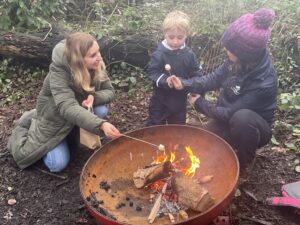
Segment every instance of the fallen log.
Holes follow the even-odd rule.
[[[69,32],[53,28],[49,34],[49,30],[38,34],[27,34],[8,31],[0,30],[0,55],[4,57],[8,57],[16,59],[26,63],[44,67],[48,67],[51,62],[51,55],[53,47],[61,40],[65,38],[69,35]],[[148,38],[136,35],[124,37],[122,40],[116,40],[105,37],[98,40],[100,47],[100,51],[103,58],[108,67],[115,63],[124,62],[136,67],[145,68],[150,58],[150,53],[156,46],[156,42]]]
[[[195,211],[204,212],[214,204],[214,201],[210,195],[210,194],[207,189],[206,189],[197,183],[197,181],[192,179],[193,178],[188,177],[183,174],[178,172],[173,175],[171,180],[172,188],[174,189],[178,196],[178,201],[179,205],[184,207],[185,208],[189,208],[195,210]]]
[[[142,188],[151,183],[167,177],[170,175],[170,171],[172,170],[172,165],[170,161],[167,161],[167,162],[159,164],[152,165],[145,168],[138,169],[133,175],[133,179],[134,183],[137,188]]]

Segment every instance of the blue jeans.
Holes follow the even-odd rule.
[[[51,172],[59,172],[66,168],[70,160],[70,154],[69,147],[65,137],[65,139],[61,141],[58,145],[51,150],[45,155],[44,154],[43,161],[44,163]],[[106,118],[108,113],[108,109],[105,105],[102,105],[94,107],[94,113],[101,118]]]

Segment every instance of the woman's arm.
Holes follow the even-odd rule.
[[[87,110],[80,105],[76,99],[74,91],[70,86],[70,74],[62,68],[58,66],[51,65],[50,70],[50,87],[54,102],[57,108],[58,113],[67,121],[73,124],[83,128],[87,130],[96,134],[100,134],[100,128],[101,124],[105,121]]]
[[[107,78],[107,80],[99,82],[97,82],[97,86],[95,87],[94,100],[94,105],[101,105],[109,103],[113,100],[115,96],[115,92],[113,87],[109,78]]]
[[[223,81],[227,78],[231,71],[232,70],[231,63],[229,60],[227,60],[213,72],[204,76],[196,76],[188,79],[184,79],[178,78],[181,80],[182,86],[185,89],[189,91],[187,92],[194,93],[205,93],[205,92],[214,90],[220,88]]]
[[[195,100],[194,98],[194,105],[196,110],[202,113],[211,118],[213,118],[221,121],[228,122],[232,116],[235,112],[241,109],[247,109],[254,110],[259,107],[257,100],[260,99],[265,98],[267,90],[255,90],[248,93],[243,94],[239,99],[232,103],[227,103],[227,105],[225,106],[219,106],[207,100],[200,96]]]

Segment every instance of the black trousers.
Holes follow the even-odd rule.
[[[146,126],[160,125],[171,124],[185,124],[186,118],[186,107],[185,103],[182,107],[176,107],[181,109],[180,110],[176,110],[176,112],[174,112],[167,107],[167,106],[162,103],[157,98],[152,97],[150,101],[149,110],[149,116],[146,123]]]
[[[233,115],[228,123],[224,123],[216,120],[211,120],[203,127],[206,129],[214,133],[222,138],[230,144],[235,150],[240,163],[241,169],[243,169],[254,159],[256,150],[257,149],[267,144],[270,140],[272,136],[271,126],[258,114],[251,110],[245,109],[241,109],[233,114]]]

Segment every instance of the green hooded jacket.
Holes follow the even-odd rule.
[[[49,69],[49,72],[44,81],[43,86],[39,94],[37,101],[36,109],[24,113],[16,124],[8,141],[8,148],[17,164],[21,169],[26,168],[40,159],[49,151],[59,144],[70,132],[75,125],[96,134],[100,134],[100,127],[104,120],[93,114],[81,106],[82,101],[86,99],[89,93],[81,90],[75,87],[71,71],[64,53],[65,43],[65,39],[55,46],[52,53],[52,62]],[[94,105],[102,105],[108,103],[113,100],[115,94],[109,78],[107,76],[104,80],[98,81],[95,86],[94,99]]]

